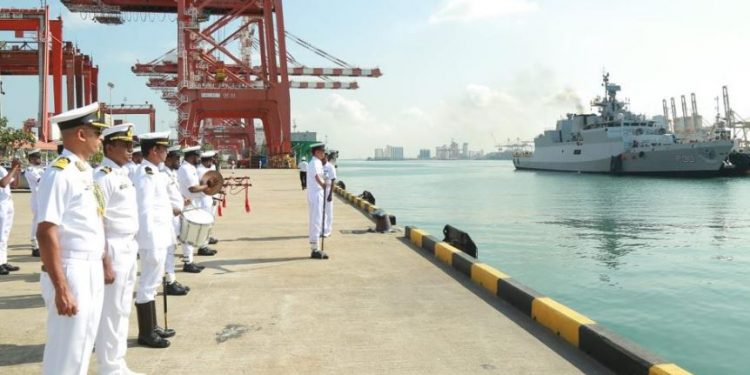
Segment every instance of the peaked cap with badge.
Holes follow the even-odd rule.
[[[196,155],[200,156],[201,154],[201,146],[197,145],[196,146],[192,146],[183,148],[182,150],[183,154],[187,157],[188,156]]]
[[[60,130],[64,130],[76,127],[76,126],[87,125],[102,128],[109,128],[108,124],[106,124],[98,102],[95,102],[86,106],[63,112],[49,119],[51,123],[56,123]]]
[[[170,146],[169,137],[169,132],[156,132],[146,133],[138,136],[141,145],[155,145]]]
[[[120,140],[128,142],[133,142],[133,123],[125,123],[110,127],[106,129],[101,133],[105,141],[113,141]]]
[[[212,158],[216,155],[216,151],[210,150],[211,151],[206,151],[201,153],[201,159],[208,159]]]

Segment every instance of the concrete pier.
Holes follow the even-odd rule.
[[[196,257],[196,262],[207,267],[201,274],[177,273],[177,280],[193,289],[187,296],[169,297],[169,327],[178,331],[169,349],[151,349],[138,346],[135,312],[131,316],[130,343],[127,360],[132,370],[152,374],[608,374],[608,370],[501,300],[492,297],[457,272],[417,252],[399,232],[384,234],[366,232],[375,225],[358,211],[335,196],[333,236],[325,240],[325,250],[332,258],[324,261],[309,259],[306,192],[300,190],[298,172],[287,170],[237,170],[234,175],[250,175],[253,185],[250,191],[251,214],[244,213],[244,195],[229,195],[228,204],[214,229],[219,253],[213,257]],[[9,261],[22,270],[0,278],[0,374],[34,374],[40,372],[45,333],[45,310],[39,289],[40,259],[30,257],[29,234],[30,219],[29,194],[14,193],[15,221],[10,240]],[[160,322],[163,326],[161,295],[157,300]],[[97,364],[92,355],[92,374]]]

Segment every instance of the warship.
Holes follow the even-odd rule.
[[[598,114],[569,114],[563,119],[557,121],[555,130],[548,130],[534,139],[534,150],[516,153],[512,158],[516,170],[533,170],[634,175],[693,176],[718,176],[734,143],[728,136],[702,141],[681,141],[663,125],[629,111],[627,103],[616,99],[621,86],[610,82],[608,73],[603,76],[604,97],[597,97],[592,103],[592,107],[598,107]]]

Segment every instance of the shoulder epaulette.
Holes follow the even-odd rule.
[[[105,167],[100,168],[99,171],[105,174],[107,174],[111,172],[112,170],[112,168],[108,166],[103,166]]]
[[[145,172],[150,175],[153,175],[154,173],[151,167],[150,166],[146,166],[145,168]]]
[[[60,157],[52,163],[52,167],[61,170],[65,169],[70,163],[70,159],[66,157]]]

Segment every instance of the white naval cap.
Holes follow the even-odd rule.
[[[168,148],[168,152],[172,153],[173,152],[177,152],[182,153],[181,147],[179,145],[175,145]]]
[[[216,151],[210,150],[211,151],[206,151],[201,153],[201,158],[207,158],[205,159],[212,158],[216,155]]]
[[[117,125],[113,126],[106,129],[101,133],[105,141],[122,140],[132,142],[133,140],[133,123],[124,123]]]
[[[108,126],[103,119],[98,102],[94,102],[86,106],[63,112],[49,119],[51,123],[57,123],[58,127],[63,130],[82,125],[88,125],[103,128],[107,128]]]
[[[189,154],[195,154],[200,155],[201,153],[201,149],[200,151],[201,146],[199,145],[194,146],[186,147],[182,149],[183,153],[187,156]]]
[[[150,143],[154,144],[159,145],[169,146],[169,134],[168,130],[163,132],[152,132],[143,134],[138,136],[141,146],[145,143]]]
[[[138,147],[134,147],[132,153],[132,154],[141,153],[142,153],[141,147],[140,146]]]
[[[319,149],[321,150],[325,150],[325,144],[321,142],[317,143],[315,143],[310,145],[310,149],[312,153],[313,152]]]
[[[35,148],[28,151],[27,156],[29,156],[41,154],[41,149],[37,148]]]

